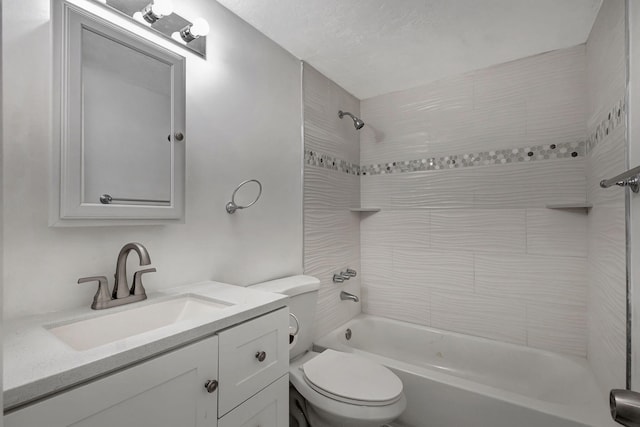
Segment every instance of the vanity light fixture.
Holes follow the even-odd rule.
[[[159,35],[168,39],[173,43],[206,59],[207,35],[209,31],[209,25],[205,19],[199,18],[192,20],[187,19],[175,11],[179,4],[175,1],[169,0],[92,0],[102,4],[108,8],[121,13]]]
[[[134,13],[133,18],[142,23],[149,25],[154,23],[160,19],[173,13],[173,5],[171,0],[154,0],[146,6],[140,11]]]
[[[208,22],[202,18],[196,18],[193,23],[186,26],[179,31],[172,34],[172,38],[178,41],[188,43],[202,36],[205,36],[209,33],[210,29]]]

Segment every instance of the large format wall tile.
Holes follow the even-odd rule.
[[[322,336],[357,315],[361,309],[361,303],[340,300],[340,292],[344,290],[360,296],[360,275],[340,285],[333,283],[332,276],[351,267],[361,274],[360,255],[360,219],[358,214],[350,212],[349,208],[360,206],[360,193],[359,176],[306,163],[304,173],[304,273],[317,277],[321,283],[319,291],[315,322],[315,336]],[[303,76],[304,122],[305,150],[309,150],[357,164],[359,160],[359,136],[350,119],[340,120],[337,114],[340,109],[359,114],[359,101],[311,67],[304,63]]]
[[[595,205],[612,204],[617,203],[624,198],[624,190],[616,187],[605,189],[601,188],[599,184],[601,180],[611,178],[627,170],[626,155],[627,150],[626,135],[626,126],[620,126],[609,136],[601,142],[597,144],[587,160],[588,164],[587,185],[588,200]]]
[[[558,303],[527,303],[527,344],[532,347],[580,356],[585,356],[587,352],[587,318],[586,305],[574,305]]]
[[[393,264],[394,280],[406,283],[415,286],[421,286],[426,289],[438,289],[455,290],[461,293],[473,292],[474,270],[473,255],[456,252],[446,252],[438,250],[419,250],[415,248],[410,250],[404,249],[393,249]]]
[[[362,292],[363,296],[363,312],[368,313],[389,318],[425,325],[430,325],[430,292],[428,288],[400,280],[396,280],[392,275],[386,276],[382,274],[367,280],[366,286],[363,286]]]
[[[524,304],[515,300],[499,297],[489,297],[466,293],[439,291],[433,291],[431,295],[431,326],[442,329],[499,340],[516,344],[526,345],[526,317]]]
[[[360,177],[318,167],[309,167],[305,167],[304,186],[304,205],[305,209],[338,208],[346,209],[360,206]]]
[[[367,215],[363,215],[360,223],[361,237],[361,243],[363,247],[376,247],[385,246],[394,249],[425,249],[430,247],[430,211],[425,209],[418,209],[414,210],[384,210],[378,213]]]
[[[491,210],[485,209],[467,209],[463,210],[433,210],[431,214],[431,236],[432,248],[445,251],[462,251],[504,253],[525,253],[526,244],[525,209],[515,209]]]
[[[507,255],[500,257],[488,255],[475,255],[475,289],[477,293],[486,295],[505,296],[524,301],[543,302],[560,302],[577,305],[586,305],[587,296],[586,281],[586,258],[530,255],[523,256],[513,255]]]
[[[588,283],[589,291],[588,314],[588,359],[602,390],[624,387],[626,382],[626,241],[625,218],[625,190],[617,187],[602,190],[599,186],[600,180],[610,178],[626,170],[627,146],[625,121],[627,84],[626,60],[626,13],[624,0],[604,0],[586,45],[588,100],[588,130],[592,146],[588,157],[587,182],[589,201],[594,204],[588,216]]]
[[[361,199],[363,206],[376,206],[387,209],[442,208],[520,208],[535,207],[544,208],[547,204],[584,203],[586,199],[585,159],[570,158],[537,162],[464,168],[447,170],[363,176],[361,180]]]
[[[593,127],[596,121],[603,119],[608,109],[616,103],[626,92],[627,73],[626,68],[626,25],[625,0],[604,0],[603,4],[597,17],[586,45],[587,66],[586,64],[589,106],[588,117],[589,130]]]
[[[304,214],[305,228],[305,265],[307,269],[313,266],[327,264],[334,265],[338,268],[342,268],[344,260],[359,259],[359,219],[350,212],[345,210],[329,210],[325,209],[317,210],[307,209]]]
[[[523,147],[529,144],[556,143],[583,140],[585,133],[585,106],[587,102],[585,94],[585,47],[582,45],[504,64],[446,79],[421,87],[363,100],[361,104],[362,119],[370,126],[362,133],[361,164],[379,163],[434,156],[441,154],[459,154],[483,150]]]
[[[545,208],[549,204],[584,203],[587,198],[586,159],[586,47],[582,45],[480,70],[421,87],[364,100],[360,110],[367,125],[361,133],[361,205],[382,208],[381,212],[362,217],[361,240],[363,310],[369,313],[460,332],[585,357],[587,346],[587,258],[586,241],[587,220],[586,211],[554,211]]]
[[[589,222],[589,315],[588,319],[589,331],[589,360],[602,387],[606,389],[624,386],[626,381],[626,253],[625,226],[625,211],[624,198],[617,204],[597,205],[592,208],[588,218]]]
[[[528,254],[549,255],[587,257],[587,216],[584,209],[564,209],[560,210],[550,209],[526,209],[526,245]]]
[[[338,110],[348,111],[357,116],[360,115],[360,101],[307,64],[304,64],[303,73],[303,83],[305,136],[305,149],[310,149],[355,163],[360,162],[359,136],[350,118],[346,117],[342,120],[338,118]]]
[[[442,148],[472,147],[473,143],[473,121],[469,119],[473,111],[473,96],[474,84],[472,76],[466,75],[442,80],[436,83],[408,90],[363,100],[360,107],[363,120],[368,124],[361,131],[361,164],[368,164],[417,158],[438,152],[438,148],[432,146],[434,141],[439,142]],[[451,146],[456,140],[460,141],[457,146]]]
[[[568,159],[520,165],[509,165],[501,167],[497,166],[488,167],[487,173],[477,177],[474,207],[544,207],[548,204],[558,204],[576,202],[584,202],[586,197],[585,187],[586,183],[584,172],[585,164],[583,159]]]

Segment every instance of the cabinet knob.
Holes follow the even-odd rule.
[[[207,380],[204,386],[208,393],[212,393],[217,389],[218,385],[218,381],[216,380]]]
[[[259,362],[263,362],[266,358],[266,352],[262,351],[258,351],[255,356]]]

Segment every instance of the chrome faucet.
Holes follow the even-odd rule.
[[[96,281],[100,282],[92,303],[91,308],[95,310],[104,309],[131,303],[143,300],[147,298],[145,289],[142,283],[142,275],[151,272],[155,272],[156,268],[148,268],[135,272],[133,284],[130,289],[127,281],[126,268],[127,257],[132,250],[136,251],[139,257],[141,266],[145,266],[151,264],[150,258],[147,250],[141,243],[128,243],[121,249],[117,259],[115,281],[112,294],[109,293],[107,277],[103,276],[96,276],[81,278],[78,280],[78,284]]]
[[[343,300],[349,300],[357,303],[358,301],[359,303],[359,298],[355,295],[352,294],[344,291],[343,290],[340,294],[340,299]]]
[[[121,248],[117,260],[115,279],[112,296],[113,299],[125,298],[130,295],[130,290],[127,281],[126,266],[129,253],[133,250],[137,251],[140,261],[140,266],[145,266],[151,264],[150,258],[147,250],[141,243],[128,243]]]

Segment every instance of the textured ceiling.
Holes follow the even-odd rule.
[[[297,57],[307,62],[360,99],[417,86],[445,77],[552,50],[573,46],[586,41],[602,0],[217,0],[222,4]]]

